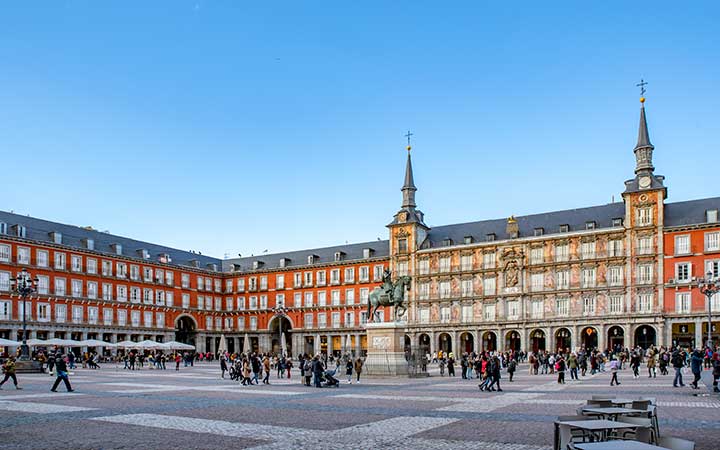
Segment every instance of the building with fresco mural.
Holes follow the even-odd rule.
[[[707,304],[696,283],[708,271],[718,277],[720,261],[720,197],[669,203],[665,178],[655,172],[643,98],[633,174],[625,183],[621,202],[546,213],[431,227],[418,207],[409,146],[400,208],[388,225],[389,240],[224,260],[75,226],[0,211],[0,337],[16,340],[22,338],[22,317],[25,313],[30,338],[100,339],[109,342],[150,339],[161,341],[178,340],[196,345],[199,351],[216,351],[224,334],[229,352],[252,348],[261,351],[278,351],[283,340],[289,352],[362,353],[367,347],[363,325],[367,320],[367,297],[388,267],[394,276],[410,275],[413,283],[407,293],[406,346],[432,352],[510,349],[544,349],[641,345],[699,344],[707,330]],[[39,280],[37,292],[27,302],[27,309],[10,289],[10,278],[23,268]],[[720,317],[720,299],[714,298],[711,304]],[[711,326],[717,341],[720,319]],[[390,311],[383,311],[382,320],[390,320]]]

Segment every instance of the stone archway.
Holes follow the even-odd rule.
[[[521,347],[521,336],[519,332],[515,330],[511,330],[506,333],[505,338],[505,350],[520,351]]]
[[[655,328],[649,325],[640,325],[635,331],[635,340],[634,345],[646,349],[656,344],[656,332]]]
[[[544,331],[540,329],[536,329],[531,332],[530,336],[531,344],[531,348],[533,353],[537,353],[541,351],[546,351],[546,335]]]
[[[447,333],[440,333],[438,337],[438,350],[443,352],[443,354],[447,354],[452,352],[452,340],[451,336]]]
[[[616,326],[609,327],[607,334],[607,338],[608,348],[614,351],[619,351],[625,347],[625,333],[624,329],[620,326]]]
[[[483,351],[497,351],[497,335],[492,331],[486,331],[482,336],[482,347]]]
[[[175,323],[175,340],[184,343],[191,345],[196,346],[197,324],[195,320],[191,315],[184,314],[177,317]]]
[[[564,352],[571,348],[571,339],[572,333],[568,329],[563,327],[556,330],[555,335],[556,342],[555,349],[560,352]]]
[[[285,349],[286,355],[292,355],[292,334],[293,324],[289,317],[285,316],[276,316],[272,317],[268,324],[268,331],[270,332],[271,340],[272,352],[279,355],[281,352],[282,336],[284,336],[285,344]]]
[[[582,343],[582,347],[588,351],[592,351],[598,347],[598,332],[596,328],[590,326],[582,329],[581,334]]]
[[[470,354],[474,351],[474,338],[472,333],[468,332],[463,332],[459,337],[459,352],[462,352]]]

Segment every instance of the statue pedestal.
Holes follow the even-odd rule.
[[[38,361],[30,360],[25,361],[21,360],[16,360],[16,373],[43,373],[43,369],[41,365]]]
[[[363,368],[363,372],[369,376],[408,376],[408,364],[405,358],[404,348],[405,328],[405,323],[389,322],[391,323],[369,323],[365,324],[368,345],[367,356]]]

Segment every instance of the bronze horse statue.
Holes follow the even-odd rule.
[[[368,319],[374,323],[377,316],[377,310],[379,306],[391,306],[395,307],[395,320],[404,315],[407,309],[404,303],[404,293],[406,289],[410,284],[411,280],[409,276],[401,276],[393,284],[389,292],[387,292],[380,287],[376,287],[368,296]]]

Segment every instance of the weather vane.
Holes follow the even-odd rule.
[[[405,136],[407,139],[407,150],[410,151],[411,149],[411,143],[410,145],[411,136],[413,136],[413,133],[412,133],[408,130],[407,134]]]
[[[640,83],[639,83],[635,85],[641,88],[641,97],[644,97],[644,95],[646,91],[645,87],[648,83],[643,80],[645,79],[641,79]]]

